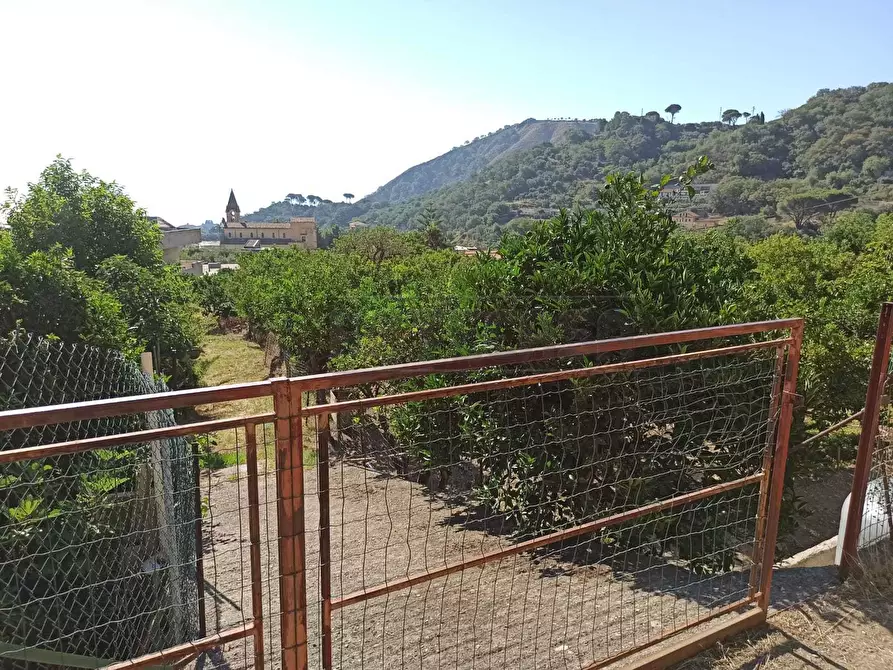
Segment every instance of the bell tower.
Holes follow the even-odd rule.
[[[240,209],[238,205],[232,189],[231,189],[228,202],[226,208],[226,223],[231,224],[236,223],[236,224],[240,223]]]

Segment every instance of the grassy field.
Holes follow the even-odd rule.
[[[241,333],[207,334],[199,361],[202,372],[202,384],[207,387],[265,380],[269,377],[269,363],[266,359],[264,350],[257,344],[246,339]],[[272,397],[265,397],[196,406],[196,412],[200,420],[209,420],[268,413],[273,411]],[[208,467],[222,467],[243,461],[244,433],[240,430],[231,429],[215,433],[207,450],[217,453],[204,459]],[[314,465],[316,460],[315,441],[311,430],[304,430],[304,465]],[[268,460],[272,460],[272,425],[258,429],[258,449],[262,450],[265,441],[267,445],[266,453]]]
[[[208,334],[203,344],[200,364],[203,369],[202,380],[203,386],[216,386],[263,380],[268,378],[268,369],[264,351],[259,345],[246,339],[239,333]],[[224,403],[217,403],[199,406],[195,409],[204,419],[214,419],[242,415],[259,414],[273,411],[273,404],[271,396]]]

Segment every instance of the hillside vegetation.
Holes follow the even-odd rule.
[[[893,293],[893,214],[826,211],[810,234],[762,229],[745,220],[698,236],[679,230],[671,216],[670,203],[637,172],[612,173],[593,195],[598,207],[564,212],[523,232],[509,232],[500,239],[497,255],[464,256],[445,249],[433,222],[420,232],[401,233],[383,225],[342,234],[329,249],[315,252],[285,247],[247,256],[239,272],[209,276],[200,303],[218,317],[238,313],[256,337],[274,336],[296,372],[316,373],[721,324],[803,315],[807,319],[792,440],[797,442],[852,413],[863,404],[879,304]],[[603,408],[625,406],[623,394],[630,389],[665,389],[666,379],[645,377],[599,387],[598,396],[585,400],[593,389],[572,384],[545,386],[543,395],[508,389],[482,403],[473,396],[436,400],[436,412],[422,403],[373,411],[358,419],[366,429],[380,432],[389,444],[407,445],[406,460],[382,466],[397,476],[422,472],[432,474],[427,485],[443,487],[455,462],[474,463],[479,476],[472,485],[476,501],[520,536],[533,536],[606,512],[595,498],[577,495],[577,481],[592,481],[603,472],[635,472],[642,484],[634,493],[639,503],[702,486],[701,480],[679,477],[673,449],[642,448],[662,455],[646,462],[624,451],[623,444],[649,445],[657,438],[644,403],[635,402],[622,418]],[[397,380],[372,389],[344,389],[345,399],[491,379],[504,371],[484,370],[463,375]],[[674,438],[688,445],[711,445],[703,452],[691,452],[693,468],[707,467],[714,482],[730,476],[733,469],[717,468],[715,445],[698,432],[711,422],[674,424]],[[723,420],[745,435],[750,429],[740,409],[750,407],[761,387],[751,375],[771,374],[772,358],[762,372],[748,368]],[[556,435],[611,435],[596,445],[598,469],[579,473],[579,443]],[[720,539],[701,570],[728,570],[734,557]],[[829,460],[819,445],[792,458],[789,471]],[[680,174],[680,182],[711,178],[709,161],[703,157]],[[716,518],[685,519],[686,528],[708,542]],[[792,531],[797,518],[797,498],[787,490],[782,535]],[[721,367],[702,371],[712,383],[727,382]],[[605,537],[606,546],[623,546],[629,536]],[[661,417],[680,410],[661,401]],[[525,372],[549,371],[547,363],[523,368]],[[714,408],[715,394],[703,400]],[[589,399],[601,410],[589,411]]]
[[[411,168],[378,189],[364,200],[373,203],[379,202],[394,203],[409,199],[469,178],[480,170],[509,155],[547,143],[560,144],[578,138],[597,134],[605,122],[598,120],[586,121],[540,120],[528,119],[520,124],[506,126],[502,129],[476,139],[468,144],[455,148],[443,155]]]
[[[739,125],[736,120],[680,124],[651,113],[641,117],[618,111],[612,119],[586,123],[560,122],[550,131],[542,122],[528,121],[493,134],[408,171],[363,200],[353,204],[322,202],[316,206],[299,206],[284,200],[254,214],[255,219],[313,215],[322,226],[343,226],[355,219],[405,230],[416,229],[423,210],[432,208],[442,221],[448,240],[494,244],[505,230],[528,228],[531,219],[549,218],[557,208],[593,205],[598,184],[613,170],[642,172],[647,182],[655,183],[661,174],[677,172],[700,155],[708,155],[717,167],[709,180],[721,184],[710,208],[724,215],[762,214],[774,217],[788,195],[810,189],[838,189],[877,200],[893,200],[893,84],[877,83],[862,87],[820,91],[800,107],[783,112],[778,119],[767,121],[758,113]]]
[[[343,225],[355,217],[363,215],[374,206],[401,202],[467,179],[495,162],[512,154],[547,143],[557,144],[575,141],[582,137],[589,137],[599,132],[606,122],[602,120],[537,120],[531,118],[476,138],[429,161],[412,167],[382,186],[358,203],[334,202],[321,199],[314,204],[301,204],[293,198],[287,198],[245,216],[246,221],[259,221],[285,219],[294,216],[315,216],[321,223]]]

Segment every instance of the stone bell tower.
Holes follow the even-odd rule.
[[[236,224],[240,223],[240,209],[238,205],[232,189],[231,189],[228,202],[226,208],[226,223],[231,224]]]

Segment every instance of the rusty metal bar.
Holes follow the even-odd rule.
[[[893,303],[887,301],[882,307],[878,323],[875,346],[870,371],[863,418],[844,535],[839,575],[841,579],[846,579],[856,563],[859,537],[861,530],[863,512],[873,453],[878,430],[880,410],[890,354],[891,341],[893,341]]]
[[[200,456],[198,444],[193,442],[192,449],[194,476],[193,482],[194,490],[193,502],[195,519],[194,524],[194,540],[196,548],[196,583],[198,599],[197,603],[199,627],[199,637],[207,636],[206,621],[205,584],[204,573],[202,515],[201,487]]]
[[[586,378],[594,376],[680,363],[695,360],[720,356],[738,354],[755,350],[777,348],[789,343],[789,337],[774,340],[729,347],[603,365],[556,372],[537,374],[433,389],[318,405],[305,408],[304,415],[309,416],[358,410],[373,407],[379,407],[496,390],[574,379]]]
[[[881,465],[882,475],[882,481],[884,489],[885,499],[885,504],[887,515],[889,535],[888,540],[893,543],[893,496],[891,496],[891,490],[888,464],[885,460]]]
[[[324,670],[332,670],[332,636],[331,555],[330,520],[329,446],[330,439],[329,414],[324,413],[317,416],[317,477],[319,509],[320,590],[321,604],[321,644],[322,666]],[[325,391],[317,391],[317,403],[325,402]]]
[[[303,499],[303,438],[300,390],[285,378],[272,381],[275,415],[279,540],[279,575],[282,662],[283,670],[307,670],[307,631]]]
[[[181,660],[174,663],[170,666],[171,670],[179,670],[196,661],[202,652],[193,652],[193,653],[185,657]]]
[[[790,329],[801,323],[800,318],[730,325],[568,344],[419,362],[349,371],[325,373],[294,378],[305,391],[344,387],[399,378],[417,377],[435,373],[454,372],[511,364],[526,364],[554,359],[597,354],[659,346]]]
[[[757,510],[754,547],[752,557],[753,563],[749,577],[750,592],[752,596],[759,590],[761,561],[757,558],[762,556],[764,548],[764,538],[766,523],[766,507],[768,500],[771,477],[772,449],[775,442],[778,419],[778,412],[781,401],[784,375],[785,347],[779,347],[777,353],[773,387],[770,405],[769,425],[761,470],[763,477],[760,484],[760,491]]]
[[[177,661],[190,654],[215,648],[229,642],[251,636],[256,623],[250,622],[240,626],[228,629],[214,635],[209,636],[190,642],[185,643],[156,652],[151,653],[129,660],[114,663],[104,666],[104,670],[132,670],[136,668],[143,668],[167,661]]]
[[[799,319],[778,320],[721,326],[510,351],[341,372],[326,373],[293,378],[305,391],[326,389],[405,377],[412,377],[441,372],[453,372],[502,365],[530,363],[553,359],[605,353],[789,329],[799,323]],[[62,404],[38,408],[24,408],[0,412],[0,431],[109,417],[118,415],[184,407],[267,396],[272,394],[271,380],[200,389],[190,389],[145,395]]]
[[[724,639],[765,623],[766,613],[759,608],[737,614],[729,620],[718,623],[696,634],[679,641],[668,648],[656,650],[643,658],[637,659],[624,666],[624,670],[662,670],[679,663],[709,648]],[[747,598],[741,603],[721,608],[702,620],[675,630],[673,635],[704,623],[723,615],[729,614],[752,599]],[[620,659],[615,657],[611,660],[592,665],[586,669],[603,667],[609,663]],[[648,644],[631,651],[627,656],[653,645]]]
[[[8,430],[110,417],[119,415],[169,409],[267,396],[271,393],[269,380],[234,385],[197,389],[190,389],[118,398],[113,398],[61,404],[37,408],[24,408],[0,412],[0,430]]]
[[[864,407],[862,409],[814,435],[789,448],[789,454],[794,452],[807,445],[839,430],[848,425],[854,421],[861,419],[864,413]]]
[[[782,394],[780,415],[777,429],[776,446],[772,464],[772,477],[770,487],[768,509],[761,568],[760,607],[766,613],[768,610],[773,568],[784,482],[784,478],[796,393],[799,364],[804,328],[803,319],[797,319],[797,325],[791,329],[792,342],[788,350],[784,384]]]
[[[256,422],[245,422],[248,513],[249,526],[252,615],[255,623],[254,636],[255,666],[258,670],[263,670],[264,666],[263,598],[262,587],[261,544],[260,533],[258,460],[256,437]]]
[[[439,569],[420,572],[402,579],[386,582],[376,587],[360,590],[332,600],[332,611],[343,607],[406,588],[510,556],[529,551],[557,542],[600,530],[604,528],[670,509],[752,484],[760,482],[763,475],[759,473],[754,475],[723,483],[619,513],[570,528],[526,541],[470,559],[449,564]]]
[[[100,449],[111,448],[135,443],[153,441],[241,427],[247,420],[259,423],[271,422],[275,417],[273,413],[191,423],[168,427],[71,441],[5,451],[0,451],[0,464],[18,461],[58,456]]]

